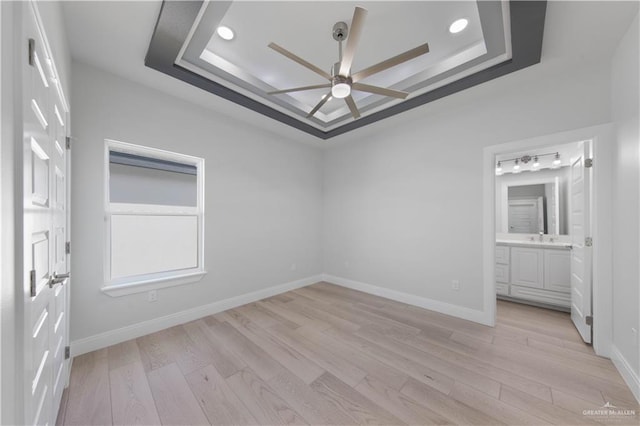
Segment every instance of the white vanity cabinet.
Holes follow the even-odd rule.
[[[570,308],[570,251],[568,247],[537,244],[533,245],[500,243],[496,247],[496,259],[495,270],[497,295],[512,299],[519,299],[558,306],[565,308]]]

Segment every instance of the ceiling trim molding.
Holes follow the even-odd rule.
[[[213,81],[176,64],[175,62],[204,2],[200,0],[184,1],[170,1],[164,0],[145,60],[146,66],[202,89],[309,134],[325,140],[376,122],[414,108],[505,75],[538,63],[541,57],[547,0],[533,1],[525,1],[511,0],[509,4],[511,29],[512,58],[501,63],[407,100],[328,131],[323,131],[317,128]]]

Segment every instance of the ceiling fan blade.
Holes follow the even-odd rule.
[[[351,76],[353,82],[356,82],[377,73],[427,53],[429,52],[428,42],[419,46],[367,68],[356,73]]]
[[[331,93],[332,92],[330,92],[323,96],[323,97],[317,105],[308,113],[306,117],[309,118],[313,116],[324,104],[332,98]]]
[[[375,94],[403,99],[404,99],[410,94],[407,92],[401,91],[374,86],[361,83],[352,83],[352,89]]]
[[[354,119],[360,118],[360,114],[358,109],[352,97],[353,96],[346,96],[348,97],[344,98],[352,114]]]
[[[331,83],[327,83],[327,84],[316,85],[306,86],[294,88],[279,90],[277,91],[267,92],[267,94],[271,95],[287,93],[292,92],[303,91],[323,88],[327,88],[331,87]]]
[[[367,10],[356,6],[349,31],[347,42],[340,66],[339,74],[343,76],[348,76],[354,57],[355,53],[363,28],[365,18],[367,14]]]
[[[332,79],[331,75],[320,68],[310,63],[289,51],[280,46],[275,43],[271,42],[268,46],[279,53],[294,61],[327,79],[330,80]]]

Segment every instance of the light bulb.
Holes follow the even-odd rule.
[[[234,37],[234,33],[232,29],[228,27],[224,26],[219,26],[216,31],[219,36],[223,39],[227,41],[231,41]]]
[[[466,28],[468,24],[468,20],[463,18],[455,21],[450,25],[449,30],[452,34],[458,33],[462,31]]]
[[[501,162],[499,160],[495,169],[495,171],[497,175],[501,174],[502,170],[503,170],[501,166]]]
[[[516,159],[513,168],[514,173],[518,173],[520,169],[519,161],[520,160]]]
[[[351,87],[349,84],[345,83],[337,83],[331,87],[331,93],[333,97],[341,99],[341,98],[345,98],[350,95],[351,91]]]
[[[561,163],[560,157],[558,152],[557,154],[556,152],[555,158],[552,164],[555,166],[559,166]]]
[[[535,156],[534,159],[534,163],[532,165],[533,168],[538,168],[540,165],[538,158],[538,156]]]

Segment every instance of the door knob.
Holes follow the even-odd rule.
[[[54,285],[59,284],[63,284],[66,279],[70,277],[70,273],[63,274],[59,274],[55,273],[50,277],[49,283],[48,283],[50,288],[53,288]]]

